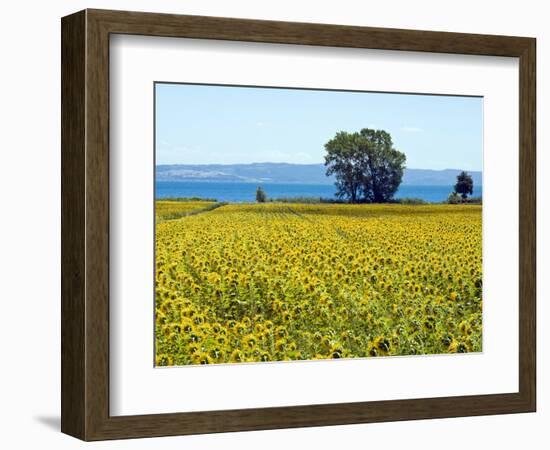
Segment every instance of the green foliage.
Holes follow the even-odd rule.
[[[424,205],[428,203],[424,200],[420,198],[399,198],[401,199],[396,199],[396,203],[406,205]]]
[[[336,175],[337,197],[348,199],[351,203],[366,202],[382,203],[390,201],[401,183],[406,159],[405,155],[394,148],[390,134],[383,130],[377,130],[365,128],[359,132],[351,133],[341,131],[336,134],[334,138],[325,144],[326,151],[325,162],[327,176]]]
[[[455,193],[462,195],[462,199],[466,199],[468,194],[473,194],[473,179],[467,172],[463,171],[457,176],[457,182],[454,187]]]
[[[181,202],[217,202],[217,199],[213,198],[204,198],[193,196],[195,197],[168,197],[158,198],[155,200],[160,201]]]
[[[290,197],[270,198],[268,202],[281,203],[290,203],[311,204],[318,204],[322,202],[322,199],[319,197],[307,197],[300,196],[296,197]]]
[[[261,186],[259,186],[256,191],[256,201],[259,203],[265,203],[267,199],[265,192]]]
[[[459,195],[455,192],[450,193],[447,200],[447,203],[452,204],[457,204],[462,203],[462,199],[460,195]]]
[[[465,202],[465,203],[472,204],[482,204],[482,197],[469,197]]]

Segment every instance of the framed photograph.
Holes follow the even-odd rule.
[[[84,440],[97,440],[528,412],[536,409],[535,268],[536,218],[535,38],[530,38],[97,10],[87,10],[62,18],[62,431]]]

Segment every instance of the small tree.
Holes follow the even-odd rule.
[[[266,196],[265,192],[261,186],[259,186],[256,191],[256,200],[258,203],[262,203],[266,202]]]
[[[350,133],[342,131],[338,132],[335,137],[325,144],[326,153],[325,158],[326,176],[334,175],[336,179],[337,197],[348,199],[352,204],[360,201],[381,203],[390,201],[401,183],[406,160],[405,154],[395,149],[390,134],[383,130],[363,129],[358,132]]]
[[[454,191],[462,196],[462,199],[465,200],[469,194],[473,194],[473,181],[471,176],[467,172],[463,171],[457,176],[457,182],[454,187]]]

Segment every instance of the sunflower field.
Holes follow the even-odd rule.
[[[155,352],[157,366],[432,354],[478,352],[482,350],[482,234],[481,205],[355,205],[269,203],[265,204],[228,204],[197,214],[156,222]],[[157,202],[157,214],[168,206]]]

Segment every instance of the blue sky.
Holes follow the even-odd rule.
[[[168,84],[156,84],[156,164],[224,164],[260,162],[319,163],[324,161],[324,144],[340,130],[351,132],[366,128],[384,129],[391,134],[396,148],[406,154],[408,168],[482,170],[482,98],[357,92]]]

